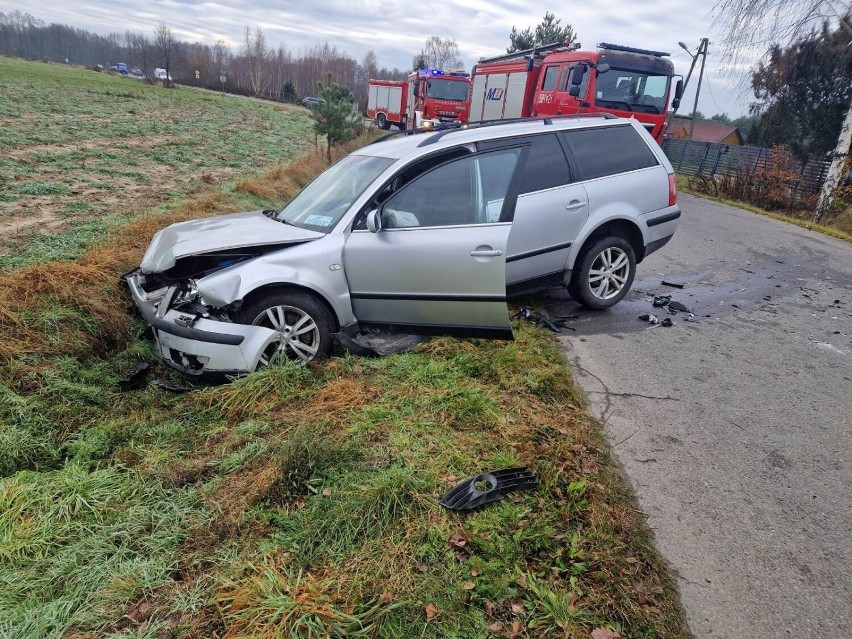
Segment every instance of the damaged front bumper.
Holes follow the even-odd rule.
[[[132,298],[141,315],[152,328],[157,350],[164,363],[186,374],[195,376],[236,374],[255,370],[261,357],[279,338],[278,333],[270,328],[228,322],[170,307],[177,292],[178,286],[169,286],[163,296],[155,296],[143,290],[144,274],[137,271],[125,276]]]

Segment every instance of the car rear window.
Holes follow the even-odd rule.
[[[613,126],[599,128],[568,131],[563,134],[571,147],[577,161],[584,180],[592,179],[658,165],[658,160],[645,142],[631,126]]]

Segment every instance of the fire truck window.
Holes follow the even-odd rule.
[[[568,164],[561,146],[555,135],[540,135],[534,137],[522,171],[520,183],[519,194],[529,193],[565,185],[572,181]]]
[[[569,131],[563,134],[568,141],[578,162],[584,180],[650,167],[658,165],[658,161],[638,132],[630,126],[619,126]]]
[[[581,84],[579,86],[579,92],[577,99],[585,98],[591,75],[596,71],[588,67],[586,72],[583,76]],[[571,73],[575,65],[570,65],[565,72],[561,85],[561,91],[567,93],[571,86],[570,79],[571,81]]]
[[[544,91],[553,91],[555,88],[560,68],[556,66],[550,66],[546,68],[541,90]]]
[[[595,101],[598,106],[609,107],[630,111],[663,114],[666,109],[666,99],[669,80],[668,76],[639,71],[611,68],[607,73],[597,75]]]
[[[498,221],[520,152],[518,148],[497,151],[473,157],[464,158],[443,165],[413,180],[408,186],[389,198],[382,209],[382,223],[384,228],[401,228],[464,225],[487,223]]]

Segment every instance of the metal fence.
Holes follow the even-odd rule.
[[[770,169],[772,162],[772,149],[752,146],[745,146],[672,139],[665,139],[663,145],[664,151],[677,172],[686,176],[710,178],[719,175],[747,174],[752,175],[759,169]],[[812,159],[805,163],[797,161],[791,157],[791,167],[799,174],[799,180],[790,185],[794,197],[805,197],[819,192],[830,165],[830,159]]]

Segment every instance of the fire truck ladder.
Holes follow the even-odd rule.
[[[561,42],[554,42],[554,43],[517,51],[507,54],[490,58],[484,58],[479,60],[478,64],[509,61],[529,57],[535,57],[543,55],[543,54],[560,50],[569,51],[580,49],[580,43],[568,44]]]
[[[632,53],[648,55],[658,57],[669,57],[671,54],[667,52],[648,50],[603,42],[598,44],[598,47],[605,50],[620,51]]]

